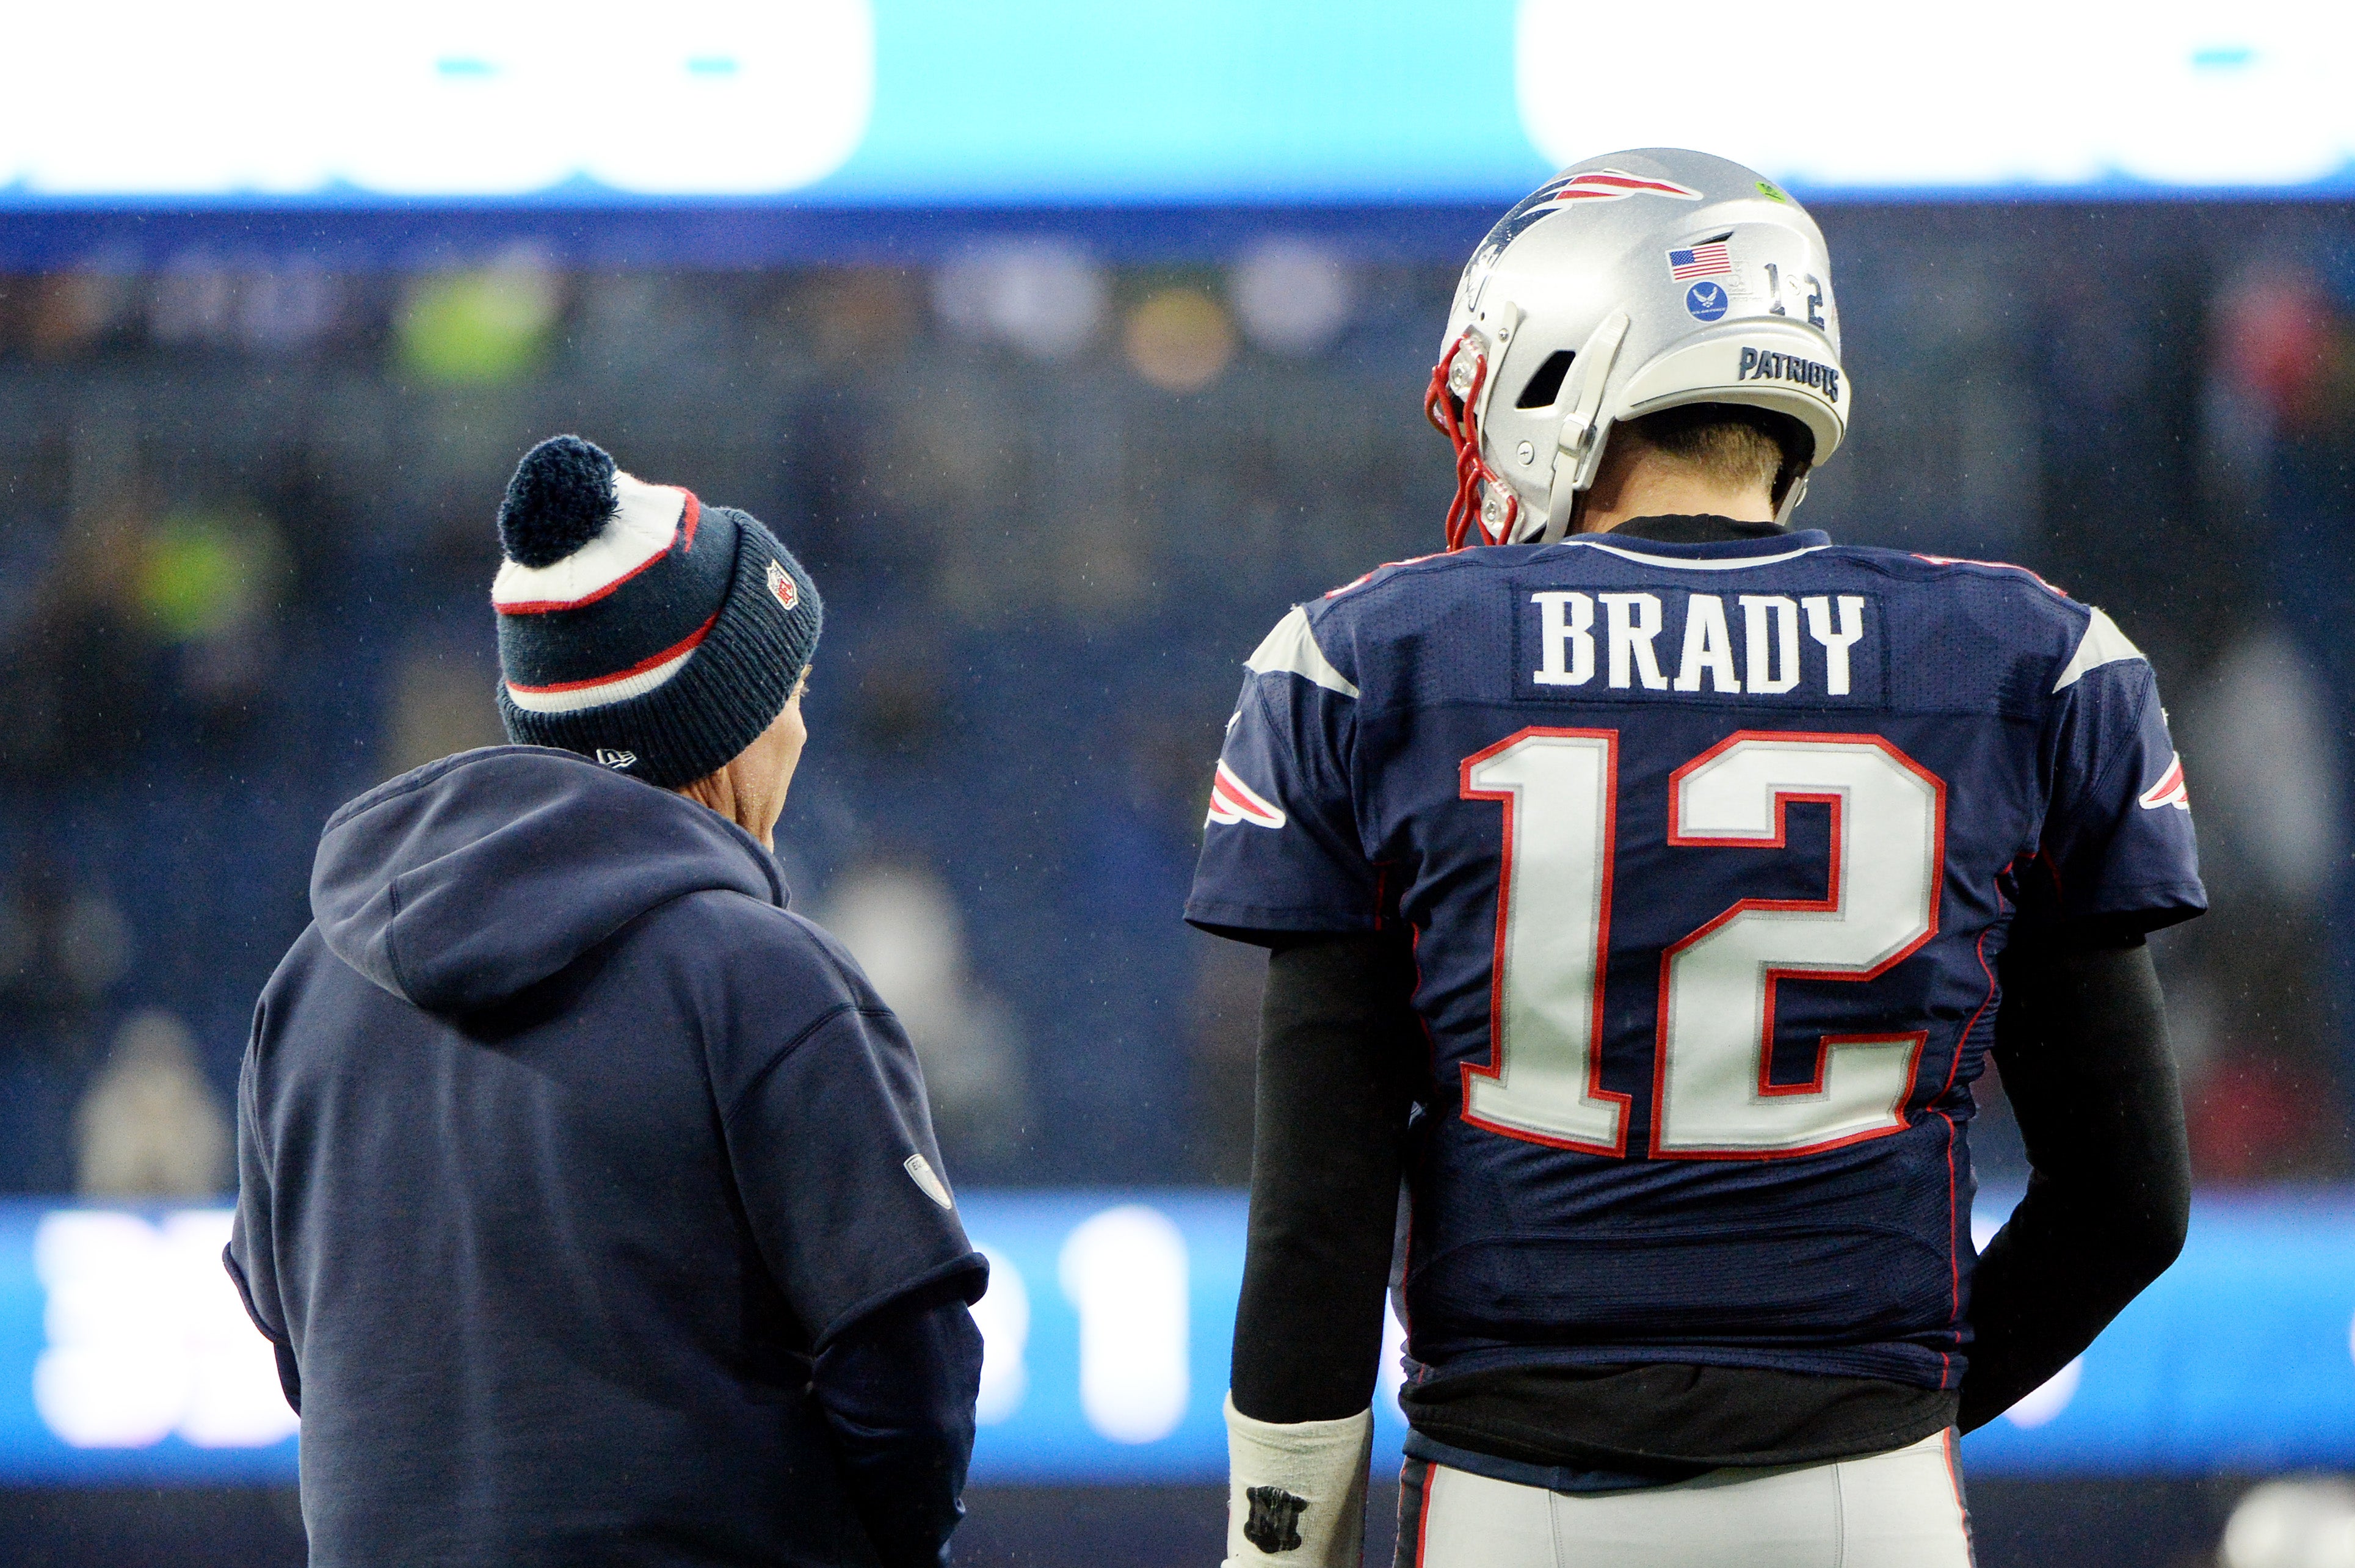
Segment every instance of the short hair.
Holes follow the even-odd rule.
[[[1725,403],[1700,403],[1678,407],[1638,418],[1623,426],[1646,443],[1695,467],[1716,483],[1738,486],[1765,485],[1778,507],[1792,483],[1807,471],[1815,447],[1810,432],[1793,416],[1753,406]]]

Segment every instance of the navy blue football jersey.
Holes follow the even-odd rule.
[[[1390,566],[1286,615],[1254,653],[1216,773],[1189,921],[1233,936],[1410,929],[1432,1067],[1408,1161],[1412,1215],[1401,1306],[1415,1373],[1534,1361],[1711,1363],[1955,1386],[1966,1365],[1973,1182],[1965,1130],[1998,1002],[1997,955],[2030,930],[2099,916],[2147,930],[2204,909],[2184,780],[2147,660],[2111,620],[2018,568],[1843,546],[1812,531],[1702,545],[1592,535],[1550,546],[1483,548]]]

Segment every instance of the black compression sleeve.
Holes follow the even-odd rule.
[[[1979,1260],[1970,1302],[1976,1339],[1962,1392],[1959,1424],[1966,1432],[1995,1418],[2081,1353],[2105,1326],[2173,1261],[2180,1250],[2190,1212],[2190,1169],[2181,1104],[2158,983],[2147,946],[2007,953],[1995,1052],[2029,1152],[2031,1172],[2027,1196]]]
[[[1271,954],[1259,1057],[1248,1246],[1233,1347],[1231,1394],[1241,1413],[1273,1424],[1339,1419],[1369,1408],[1377,1377],[1407,1115],[1425,1046],[1410,1002],[1414,977],[1410,953],[1392,936],[1313,937]]]

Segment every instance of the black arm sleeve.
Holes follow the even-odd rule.
[[[975,1438],[975,1407],[982,1360],[982,1339],[962,1296],[930,1292],[886,1307],[847,1328],[817,1359],[814,1380],[855,1505],[885,1568],[933,1568],[947,1562],[947,1542],[964,1513],[961,1499]]]
[[[1425,1043],[1410,1002],[1414,976],[1410,952],[1394,935],[1311,937],[1271,953],[1259,1054],[1248,1246],[1234,1339],[1231,1393],[1239,1411],[1259,1421],[1287,1423],[1349,1417],[1369,1407],[1378,1374],[1406,1121]]]
[[[1966,1432],[1991,1421],[2071,1361],[2180,1251],[2188,1223],[2190,1181],[2182,1109],[2159,986],[2147,949],[2136,936],[2129,946],[2052,947],[2006,954],[1995,1052],[2032,1166],[2027,1196],[1979,1260],[1970,1302],[1977,1339],[1962,1390],[1959,1425]]]

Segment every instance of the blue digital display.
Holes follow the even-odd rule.
[[[835,208],[1285,203],[1509,204],[1560,165],[1618,147],[1685,144],[1739,157],[1806,196],[2355,191],[2355,101],[2336,75],[2355,46],[2355,12],[2287,0],[2139,13],[2129,28],[2092,0],[1983,0],[1965,29],[1938,11],[1827,0],[1785,16],[1762,12],[1754,48],[1694,48],[1695,16],[1678,9],[1531,0],[1114,5],[1086,0],[688,0],[606,10],[587,26],[559,0],[422,0],[398,7],[288,8],[277,0],[158,8],[141,0],[84,0],[12,15],[10,91],[0,98],[0,210],[47,211],[778,204]]]
[[[1227,1191],[970,1192],[962,1201],[970,1233],[994,1258],[995,1286],[977,1311],[988,1346],[974,1480],[988,1483],[1217,1482],[1226,1462],[1221,1405],[1245,1232],[1243,1200]],[[2017,1475],[2249,1472],[2355,1463],[2355,1191],[2202,1198],[2183,1259],[2107,1330],[2075,1367],[1964,1445],[1976,1473]],[[250,1328],[218,1262],[227,1210],[96,1210],[21,1201],[0,1205],[0,1485],[291,1482],[298,1441],[265,1345]],[[1377,1466],[1394,1466],[1402,1435],[1391,1367],[1377,1402]],[[1982,1200],[1979,1229],[1988,1233],[2009,1203]]]

